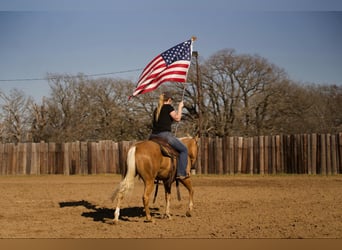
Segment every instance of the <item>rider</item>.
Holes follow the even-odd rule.
[[[182,115],[182,109],[184,105],[183,101],[179,102],[178,109],[176,112],[171,104],[173,100],[171,93],[167,92],[161,94],[159,98],[159,102],[157,107],[154,111],[153,116],[153,121],[152,136],[155,135],[165,138],[172,147],[176,149],[179,153],[179,163],[177,169],[177,179],[184,179],[189,177],[189,173],[186,173],[186,169],[188,162],[188,151],[186,146],[176,137],[171,133],[171,125],[173,121],[180,122]]]

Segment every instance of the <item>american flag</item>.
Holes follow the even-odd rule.
[[[156,57],[147,65],[141,74],[138,81],[136,88],[133,93],[131,97],[132,97],[155,90],[158,86],[165,82],[179,82],[183,83],[186,82],[187,74],[188,70],[190,66],[192,51],[192,38],[175,46],[167,50]]]

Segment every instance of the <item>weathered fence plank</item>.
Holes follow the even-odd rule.
[[[55,173],[56,165],[56,144],[52,142],[49,142],[48,145],[48,164],[47,168],[48,170],[48,174],[53,174]]]
[[[312,134],[311,152],[311,158],[312,170],[312,174],[317,174],[317,159],[318,161],[317,154],[317,134]]]
[[[40,151],[40,174],[44,174],[42,175],[48,174],[48,143],[46,143],[42,141],[39,145]]]
[[[338,144],[336,148],[337,154],[337,163],[338,173],[342,173],[342,133],[339,133],[339,135],[337,137]]]
[[[248,152],[249,150],[248,155],[249,159],[248,164],[249,167],[248,172],[249,174],[253,175],[253,169],[254,157],[253,153],[254,149],[253,137],[249,137],[251,138],[248,138]]]
[[[89,174],[88,169],[88,149],[87,142],[80,142],[80,173],[83,174]]]
[[[336,175],[338,173],[337,170],[337,156],[336,152],[337,154],[336,145],[336,135],[331,135],[331,151],[330,149],[331,154],[332,170],[332,174]]]
[[[229,157],[229,165],[228,170],[229,168],[229,174],[234,174],[235,172],[234,170],[235,166],[234,168],[235,163],[234,158],[235,160],[234,147],[234,137],[229,137],[229,153],[228,151]]]
[[[321,135],[321,174],[326,175],[326,135]]]
[[[310,176],[312,173],[312,155],[311,157],[312,151],[311,152],[312,145],[311,147],[312,137],[309,135],[307,135],[307,152],[306,150],[307,156],[307,166],[308,172],[307,172]]]
[[[260,165],[260,174],[263,175],[265,174],[265,153],[264,140],[264,136],[260,136],[259,139],[259,149]]]
[[[242,151],[242,173],[246,173],[245,174],[249,171],[247,169],[248,161],[248,138],[243,137],[245,138],[243,138]]]
[[[275,164],[275,173],[283,173],[282,166],[281,153],[282,155],[281,146],[281,138],[278,134],[276,137],[275,135],[275,159],[276,157]]]
[[[208,174],[208,137],[202,137],[201,140],[203,140],[203,146],[204,144],[202,155],[202,167],[203,165],[202,170],[203,174]]]
[[[217,173],[219,174],[223,174],[223,158],[222,153],[223,155],[222,148],[223,150],[222,143],[222,138],[217,137],[215,138],[216,150],[216,161]]]
[[[228,174],[229,172],[229,167],[228,169],[229,163],[229,153],[228,155],[229,149],[229,142],[228,137],[224,137],[223,139],[222,137],[222,147],[223,153],[222,151],[223,170],[223,174]],[[200,157],[200,154],[197,155]]]
[[[63,174],[65,175],[69,175],[70,173],[70,167],[71,163],[70,165],[69,147],[70,143],[64,143],[62,144],[63,160]],[[73,174],[72,172],[71,174]]]
[[[328,134],[326,136],[326,170],[328,175],[331,175],[331,136],[332,135]]]
[[[208,154],[207,152],[208,158],[208,169],[209,173],[213,173],[216,174],[215,157],[215,143],[213,138],[211,137],[209,137],[208,140]]]
[[[242,137],[238,137],[237,140],[238,141],[237,146],[237,173],[240,174],[242,173],[242,165],[243,149],[243,139]]]
[[[27,158],[26,151],[26,143],[18,143],[18,170],[17,174],[20,175],[24,175],[26,172],[26,166],[27,168],[26,161],[26,156]],[[0,152],[1,150],[1,145],[0,147]],[[48,162],[47,165],[45,166],[48,166]],[[0,153],[1,155],[1,151]],[[1,160],[1,156],[0,158]]]

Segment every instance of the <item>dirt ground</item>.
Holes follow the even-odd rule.
[[[150,205],[155,219],[154,223],[144,223],[144,213],[142,206],[143,183],[136,178],[134,192],[123,201],[119,225],[111,224],[115,205],[110,199],[112,192],[122,178],[118,175],[84,176],[0,176],[1,201],[0,206],[0,238],[51,238],[55,239],[84,238],[172,238],[205,239],[213,238],[224,239],[246,238],[253,239],[283,239],[291,238],[322,239],[342,239],[342,176],[211,176],[193,175],[192,180],[195,191],[194,202],[194,210],[191,217],[185,217],[188,200],[188,194],[185,188],[181,186],[182,201],[177,201],[175,185],[173,188],[171,206],[172,220],[162,219],[165,207],[163,186],[160,187],[156,203]]]

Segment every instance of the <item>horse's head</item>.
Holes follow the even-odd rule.
[[[188,150],[188,155],[190,159],[191,167],[193,167],[197,159],[198,151],[198,138],[197,136],[195,137],[184,137],[179,139],[187,146]]]

